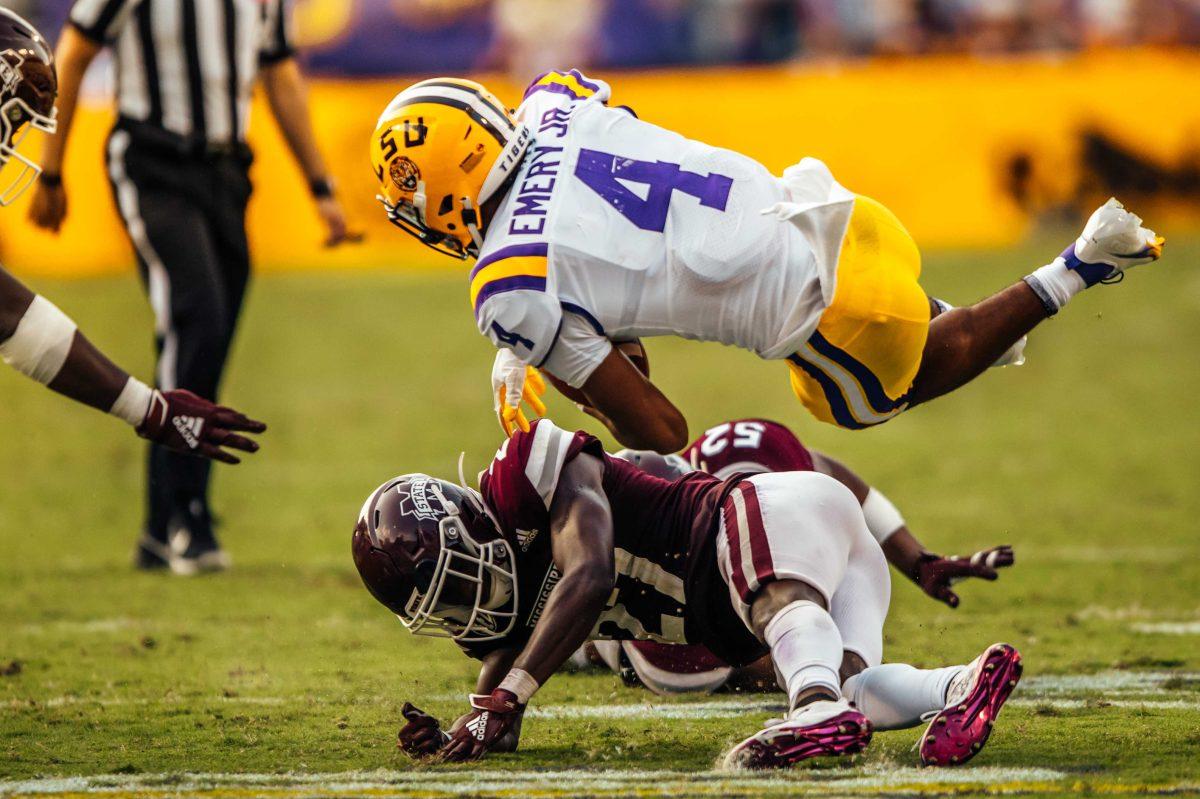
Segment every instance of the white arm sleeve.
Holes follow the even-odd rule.
[[[580,388],[608,355],[613,346],[610,340],[596,331],[589,322],[575,313],[563,312],[562,323],[557,340],[545,359],[543,366],[550,373],[574,388]]]
[[[76,324],[52,303],[38,294],[26,310],[12,336],[0,343],[0,358],[19,371],[46,386],[58,375],[69,354],[76,330]]]
[[[896,506],[883,494],[872,487],[862,505],[863,514],[866,520],[868,529],[877,542],[881,545],[896,532],[905,525],[905,520]]]

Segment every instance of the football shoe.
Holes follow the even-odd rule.
[[[168,563],[173,574],[183,576],[193,576],[203,573],[227,570],[231,565],[231,558],[221,547],[212,529],[212,522],[206,510],[198,514],[188,514],[186,519],[182,516],[173,517],[169,530],[170,552]]]
[[[848,755],[861,752],[871,740],[873,728],[866,716],[852,707],[845,698],[835,700],[820,700],[803,706],[791,712],[786,719],[772,721],[763,729],[738,744],[724,758],[725,769],[759,769],[787,767],[807,759]]]
[[[152,537],[145,533],[137,543],[134,556],[134,565],[137,570],[150,571],[168,568],[170,564],[171,552],[169,545]]]
[[[947,688],[947,700],[944,709],[934,715],[918,743],[922,765],[958,765],[966,762],[978,753],[989,738],[997,716],[1019,681],[1022,671],[1021,655],[1009,644],[996,643],[990,646],[955,677]]]

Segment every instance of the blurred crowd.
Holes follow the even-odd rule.
[[[621,41],[655,37],[663,61],[690,63],[735,63],[953,52],[983,54],[1076,50],[1137,45],[1200,46],[1200,0],[407,0],[397,3],[415,16],[455,16],[487,9],[494,25],[493,56],[523,75],[555,64],[621,60],[612,55],[623,50]],[[513,64],[514,58],[532,63]]]
[[[290,0],[309,69],[326,74],[389,74],[496,68],[525,76],[556,67],[635,67],[680,64],[760,63],[951,52],[984,55],[1029,52],[1071,52],[1092,48],[1140,45],[1200,47],[1200,0]],[[55,31],[73,0],[2,0]]]

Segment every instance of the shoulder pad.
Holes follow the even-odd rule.
[[[528,431],[518,431],[503,442],[481,480],[481,489],[489,504],[501,518],[528,524],[536,521],[536,516],[549,510],[564,466],[581,452],[587,452],[597,457],[603,457],[603,449],[598,439],[582,431],[568,433],[545,418],[532,421]]]
[[[542,243],[509,246],[484,255],[473,270],[471,277],[471,299],[480,332],[489,337],[496,346],[510,349],[526,363],[537,366],[545,360],[557,338],[562,319],[562,310],[557,300],[547,294],[547,245]]]

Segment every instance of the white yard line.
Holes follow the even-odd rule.
[[[709,718],[727,718],[768,714],[779,715],[787,711],[781,695],[774,699],[767,697],[748,700],[720,700],[689,702],[669,702],[599,705],[551,705],[530,707],[526,715],[535,718],[558,719],[611,719],[642,718],[672,719]]]
[[[625,794],[649,791],[657,795],[759,796],[764,795],[826,795],[845,792],[869,794],[906,788],[917,793],[922,787],[964,790],[1010,786],[1015,790],[1030,784],[1054,785],[1068,776],[1052,769],[989,767],[938,770],[875,765],[851,774],[805,770],[791,773],[708,772],[587,770],[503,771],[380,771],[315,774],[203,774],[113,775],[0,782],[0,795],[39,796],[82,793],[169,796],[214,792],[226,797],[238,789],[298,797],[363,794],[400,796],[423,792],[456,795],[500,794],[526,796],[572,795],[582,793]]]
[[[1139,633],[1152,634],[1181,635],[1200,635],[1200,620],[1191,622],[1136,623],[1131,626],[1132,630]]]
[[[1102,710],[1106,708],[1157,710],[1193,710],[1200,711],[1200,700],[1116,699],[1067,699],[1057,698],[1035,699],[1031,698],[1023,699],[1018,698],[1008,701],[1008,706],[1032,708],[1051,708],[1057,710],[1070,710],[1087,709]]]
[[[128,617],[113,617],[78,621],[74,620],[60,620],[41,623],[32,623],[24,624],[19,628],[21,632],[31,634],[69,633],[73,634],[90,633],[106,633],[138,628],[147,628],[155,625],[147,619],[139,619]]]
[[[138,706],[142,707],[159,705],[174,706],[189,704],[201,706],[212,703],[225,704],[240,704],[274,706],[285,704],[288,700],[281,697],[257,696],[192,696],[166,697],[154,699],[146,698],[106,697],[85,697],[68,695],[39,699],[11,699],[4,703],[0,703],[0,708],[20,709],[24,707],[53,708],[71,706],[85,706],[89,705],[105,707]]]
[[[1042,675],[1032,675],[1023,679],[1018,690],[1022,695],[1050,695],[1091,691],[1099,691],[1111,694],[1147,693],[1156,694],[1163,692],[1162,685],[1169,680],[1179,679],[1200,681],[1200,672],[1142,671],[1106,671],[1092,674]]]

